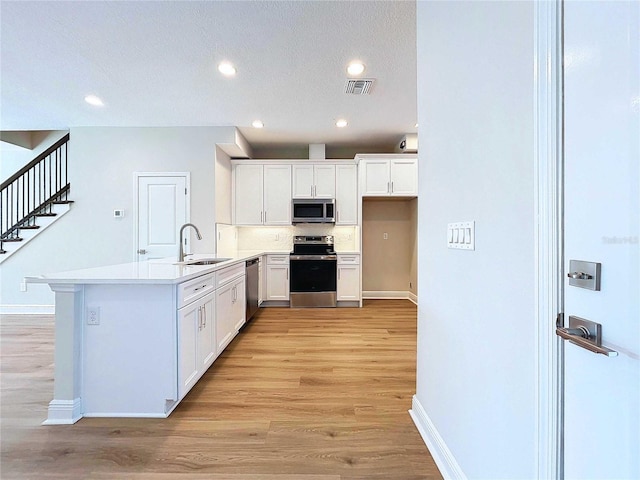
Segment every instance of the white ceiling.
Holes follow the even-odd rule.
[[[395,144],[404,134],[416,132],[416,86],[415,1],[127,1],[33,2],[1,0],[1,83],[0,130],[64,129],[79,126],[237,126],[251,144],[259,147],[316,143],[347,147]],[[377,79],[370,96],[345,95],[346,65],[354,58],[364,62],[367,69],[361,77]],[[232,61],[238,69],[235,78],[224,78],[216,69],[221,60]],[[105,107],[92,107],[82,100],[90,92],[104,99]],[[340,130],[333,125],[338,118],[348,119],[349,127]],[[254,119],[261,119],[266,127],[260,130],[250,127]]]

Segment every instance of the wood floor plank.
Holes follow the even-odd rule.
[[[421,480],[442,478],[407,412],[415,389],[416,339],[416,307],[406,300],[367,301],[363,309],[262,309],[218,359],[168,419],[85,418],[73,426],[42,426],[53,391],[53,318],[49,316],[0,316],[1,447],[0,474],[1,479],[37,479],[228,480]]]

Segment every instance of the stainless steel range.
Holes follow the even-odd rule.
[[[336,307],[337,261],[337,257],[334,247],[334,236],[294,236],[293,251],[290,256],[290,307]]]

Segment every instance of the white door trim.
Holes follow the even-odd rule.
[[[138,197],[139,191],[139,177],[184,177],[187,190],[186,200],[186,223],[190,222],[190,194],[191,190],[190,183],[190,172],[134,172],[134,176],[133,180],[134,186],[133,209],[133,227],[134,233],[132,254],[133,256],[133,262],[138,262],[138,257],[137,253],[139,237],[138,227],[139,215]]]
[[[535,41],[534,102],[535,127],[534,136],[535,200],[536,300],[537,374],[536,398],[537,406],[537,479],[563,479],[562,458],[562,401],[561,342],[555,334],[555,318],[560,309],[562,297],[562,232],[561,228],[562,212],[562,126],[563,106],[562,87],[562,0],[535,1]]]

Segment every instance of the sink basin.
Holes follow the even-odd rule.
[[[230,260],[230,258],[212,258],[208,259],[204,259],[185,261],[184,264],[185,266],[202,265],[212,265],[226,261]]]

